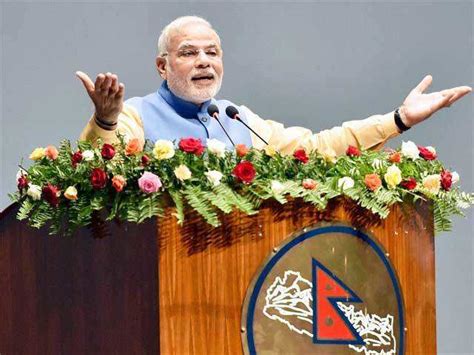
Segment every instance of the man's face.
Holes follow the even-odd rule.
[[[157,57],[156,62],[158,70],[163,79],[167,80],[170,90],[179,97],[196,104],[200,104],[215,96],[221,87],[223,72],[222,52],[219,39],[216,33],[208,27],[202,24],[195,23],[186,25],[179,30],[171,34],[168,50],[166,58],[161,57]]]

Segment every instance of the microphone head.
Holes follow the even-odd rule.
[[[239,112],[238,109],[233,106],[229,106],[226,108],[226,112],[227,116],[228,116],[233,119],[237,119],[238,117]]]
[[[217,106],[218,105],[212,104],[208,106],[207,110],[208,114],[212,117],[215,117],[215,114],[219,114],[219,110]]]

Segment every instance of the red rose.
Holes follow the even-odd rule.
[[[141,162],[143,166],[149,165],[148,164],[150,160],[150,159],[147,155],[143,155],[141,159]]]
[[[105,187],[107,182],[107,175],[105,171],[100,168],[95,168],[91,171],[90,180],[93,187],[93,188],[97,189],[101,189]]]
[[[412,177],[411,177],[407,179],[402,181],[399,185],[408,190],[413,190],[417,185],[416,179]]]
[[[444,190],[449,191],[451,187],[452,183],[452,174],[451,172],[447,170],[443,170],[440,175],[441,175],[441,184]]]
[[[115,155],[115,149],[112,145],[108,144],[104,144],[102,148],[101,153],[102,157],[107,160],[111,160]]]
[[[73,167],[76,167],[77,164],[82,161],[83,157],[81,151],[78,151],[74,153],[71,158]]]
[[[358,156],[362,155],[361,154],[360,150],[356,147],[351,145],[350,144],[346,151],[346,155],[353,157]]]
[[[47,185],[42,188],[42,198],[49,203],[54,207],[57,207],[59,203],[59,198],[60,192],[58,187],[49,183]]]
[[[419,151],[419,155],[426,160],[433,160],[437,158],[437,156],[435,152],[425,147],[419,146],[418,147]]]
[[[400,163],[401,161],[401,154],[399,152],[396,152],[392,153],[389,157],[389,161],[393,163]]]
[[[236,177],[239,180],[247,184],[252,182],[255,177],[256,173],[255,169],[252,163],[248,161],[242,161],[236,165],[232,172],[232,175]]]
[[[24,175],[23,175],[19,177],[17,183],[18,189],[21,190],[27,187],[28,185],[28,180],[26,176]]]
[[[305,150],[303,149],[298,149],[293,153],[293,157],[297,160],[305,164],[309,161],[309,157],[307,155]]]
[[[179,143],[179,147],[182,151],[200,156],[204,151],[204,147],[200,139],[190,137],[188,138],[182,138]]]

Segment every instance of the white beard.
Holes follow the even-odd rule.
[[[215,73],[214,74],[215,82],[211,86],[202,89],[194,87],[192,83],[188,83],[188,81],[176,75],[169,69],[169,74],[167,79],[168,87],[174,94],[182,99],[196,104],[200,104],[211,99],[216,96],[219,91],[221,87],[222,81],[222,75],[219,79]]]

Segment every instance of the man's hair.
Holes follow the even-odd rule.
[[[174,20],[166,26],[164,28],[161,33],[157,43],[158,49],[158,55],[162,56],[168,52],[168,48],[171,36],[173,32],[178,31],[180,28],[192,23],[202,24],[208,27],[217,33],[208,21],[200,17],[196,16],[184,16],[178,18]]]

